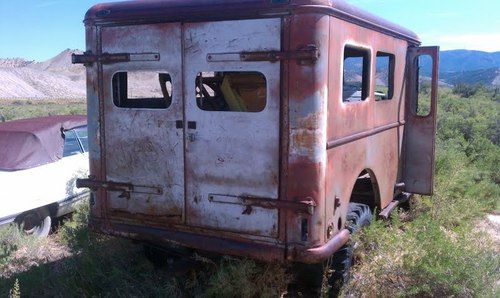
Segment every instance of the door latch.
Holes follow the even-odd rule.
[[[94,54],[88,51],[81,54],[72,54],[72,64],[83,64],[88,67],[94,63],[99,62],[103,64],[109,64],[125,62],[144,61],[160,61],[160,53],[105,53],[98,55]]]

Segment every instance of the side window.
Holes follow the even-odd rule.
[[[376,63],[375,88],[374,92],[374,96],[376,101],[385,100],[389,100],[393,98],[394,88],[394,78],[395,60],[395,56],[392,54],[381,52],[377,52]]]
[[[344,50],[343,86],[342,95],[343,102],[356,102],[365,100],[368,96],[370,75],[370,54],[368,50],[347,45]]]
[[[70,156],[81,153],[81,150],[79,142],[75,133],[73,130],[66,130],[68,131],[64,131],[63,136],[64,134],[64,142],[63,157]]]
[[[429,115],[431,111],[431,101],[432,83],[431,79],[432,75],[432,70],[433,58],[429,55],[425,54],[417,57],[415,61],[418,71],[416,79],[417,93],[416,101],[414,104],[414,111],[416,115],[424,117]]]
[[[136,71],[132,72],[119,72],[115,74],[112,79],[113,99],[114,104],[118,107],[127,108],[138,108],[161,109],[166,109],[171,105],[172,97],[172,81],[171,76],[167,73],[161,73],[154,71]]]
[[[201,72],[197,74],[195,85],[197,106],[201,109],[207,111],[253,112],[260,112],[265,108],[266,104],[267,85],[265,76],[261,73],[257,72]]]
[[[77,127],[79,128],[75,128],[74,130],[77,136],[84,151],[84,152],[88,152],[88,134],[87,127]]]

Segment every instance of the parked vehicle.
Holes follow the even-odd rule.
[[[77,178],[88,176],[88,142],[86,120],[86,116],[49,116],[37,118],[17,120],[0,123],[0,225],[16,221],[27,233],[45,237],[50,231],[52,220],[73,211],[75,205],[83,199],[88,197],[88,191],[77,189],[75,183]]]
[[[85,16],[87,52],[73,56],[73,63],[84,63],[87,67],[90,155],[90,179],[79,180],[79,185],[92,190],[90,227],[100,232],[137,239],[166,247],[172,245],[263,260],[318,264],[335,257],[334,252],[341,251],[334,263],[342,267],[352,255],[352,250],[342,250],[353,231],[368,223],[374,209],[385,216],[411,193],[431,195],[433,187],[438,47],[419,47],[420,39],[412,32],[338,0],[269,0],[229,1],[173,0],[148,2],[136,1],[95,5]],[[419,113],[418,82],[419,58],[426,55],[431,61],[431,96],[427,115]]]

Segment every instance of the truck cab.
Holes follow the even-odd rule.
[[[92,7],[85,16],[86,53],[73,56],[73,62],[87,65],[87,89],[90,156],[90,176],[78,185],[92,189],[90,226],[97,231],[166,246],[173,245],[199,250],[248,257],[265,261],[322,262],[348,241],[350,233],[345,227],[350,202],[364,203],[374,210],[390,211],[400,197],[411,193],[432,194],[437,83],[438,47],[420,47],[420,40],[414,33],[341,1],[317,0],[266,0],[230,1],[171,0],[167,1],[136,1],[102,4]],[[429,113],[423,116],[416,113],[418,82],[418,57],[428,55],[432,60],[432,91]]]

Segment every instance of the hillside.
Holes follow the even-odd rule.
[[[491,68],[487,69],[483,69],[475,70],[460,72],[441,72],[440,79],[452,85],[459,84],[457,83],[478,84],[500,86],[500,68]]]
[[[39,62],[31,61],[19,58],[0,59],[0,99],[85,99],[85,66],[71,64],[71,54],[82,52],[78,50],[67,49],[47,61]],[[460,50],[442,51],[440,55],[440,78],[443,85],[451,85],[459,83],[478,84],[489,86],[500,86],[500,52],[491,53],[478,51]],[[347,64],[345,74],[348,81],[359,81],[362,79],[357,75],[360,65],[352,64]],[[376,80],[379,85],[386,80],[387,73],[380,73]],[[430,70],[430,65],[424,64],[422,68],[422,74],[428,77]]]
[[[488,86],[500,86],[500,51],[491,53],[482,51],[462,50],[440,51],[440,79],[445,82],[452,85],[457,83],[480,84]],[[431,67],[429,62],[426,64],[422,65],[422,73],[429,76]]]
[[[42,62],[27,61],[21,58],[7,59],[0,59],[0,98],[19,99],[31,99],[68,98],[81,99],[85,98],[85,68],[81,65],[71,65],[71,53],[81,53],[81,51],[67,49],[56,56],[46,61]]]

